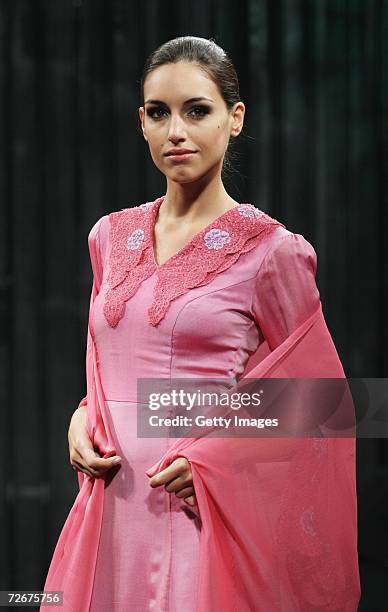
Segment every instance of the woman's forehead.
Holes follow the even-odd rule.
[[[161,91],[167,96],[180,100],[183,102],[193,97],[205,96],[213,99],[217,92],[217,88],[214,82],[206,72],[200,68],[197,64],[179,62],[175,64],[170,63],[159,67],[152,71],[147,77],[144,84],[144,90],[146,93],[146,99],[150,98],[153,99],[159,97]]]

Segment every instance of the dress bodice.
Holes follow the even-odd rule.
[[[137,378],[160,378],[223,377],[237,380],[243,375],[248,359],[265,339],[272,350],[318,307],[319,293],[315,283],[316,255],[312,246],[302,235],[293,233],[260,211],[251,212],[254,207],[248,204],[240,205],[243,215],[233,208],[209,225],[164,265],[156,266],[153,254],[153,230],[156,208],[162,202],[158,201],[102,217],[91,230],[97,234],[103,272],[98,293],[91,312],[92,329],[96,344],[103,387],[107,400],[136,401]],[[192,277],[189,287],[183,285],[178,273],[186,267],[189,260]],[[243,225],[247,219],[257,221],[261,216],[273,231],[264,231],[260,225]],[[120,300],[112,292],[112,286],[121,287]],[[125,252],[138,257],[128,263]],[[125,246],[122,254],[117,245],[120,240]],[[119,227],[117,215],[126,222]],[[163,303],[163,312],[159,308],[159,296]],[[204,257],[207,261],[205,274],[203,268]],[[216,266],[211,256],[217,257]]]

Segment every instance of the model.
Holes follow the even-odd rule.
[[[355,440],[351,437],[222,437],[139,437],[137,428],[141,405],[137,384],[139,379],[228,379],[238,384],[251,378],[345,378],[344,372],[324,320],[315,278],[317,259],[313,246],[300,234],[294,233],[251,203],[239,203],[229,196],[221,179],[228,160],[228,145],[242,131],[245,107],[240,98],[237,74],[228,55],[212,40],[186,36],[166,42],[147,59],[141,82],[140,123],[154,164],[166,177],[166,194],[106,215],[98,220],[88,236],[93,275],[87,345],[87,393],[72,417],[69,429],[70,462],[78,472],[80,490],[59,537],[44,589],[63,591],[63,610],[77,612],[279,612],[356,611],[360,593],[357,553],[355,466]],[[315,410],[320,399],[304,401],[306,409]]]

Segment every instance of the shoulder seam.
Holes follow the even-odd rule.
[[[267,249],[264,255],[256,273],[255,276],[256,279],[262,267],[267,260],[267,259],[275,249],[278,245],[278,244],[286,239],[290,239],[290,236],[294,236],[295,234],[289,230],[286,230],[290,232],[290,233],[285,235],[279,236],[276,240],[274,244],[269,244]]]

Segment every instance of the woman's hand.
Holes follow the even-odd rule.
[[[192,474],[189,461],[183,457],[178,457],[166,468],[152,477],[149,481],[150,486],[154,488],[163,484],[165,485],[165,490],[170,493],[175,492],[176,497],[183,498],[185,502],[192,506],[197,505],[197,502],[193,485]]]
[[[73,414],[69,426],[68,435],[70,462],[75,470],[79,470],[91,477],[98,478],[105,472],[121,462],[121,458],[117,456],[106,458],[102,458],[94,449],[86,428],[87,406],[80,406]]]

